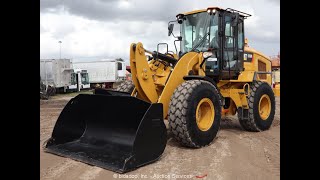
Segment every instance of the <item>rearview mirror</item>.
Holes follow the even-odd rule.
[[[173,30],[174,24],[169,24],[168,27],[168,36],[170,36],[172,34]]]

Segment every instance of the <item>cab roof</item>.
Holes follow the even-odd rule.
[[[203,9],[190,11],[189,12],[181,13],[184,15],[197,14],[195,13],[205,12],[209,9],[213,9],[225,11],[228,11],[232,13],[239,13],[239,15],[244,17],[244,18],[252,16],[250,14],[246,13],[233,9],[229,8],[225,9],[218,7],[208,7],[207,9]]]
[[[195,10],[183,13],[181,14],[185,15],[188,15],[202,12],[206,12],[208,10],[206,9],[202,9],[198,10]],[[207,8],[219,10],[224,10],[224,9],[217,7],[209,7]]]

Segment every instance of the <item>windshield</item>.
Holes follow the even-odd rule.
[[[186,20],[184,20],[181,26],[181,33],[182,39],[180,51],[184,53],[191,51],[194,47],[194,50],[203,51],[207,51],[209,47],[214,48],[218,48],[218,39],[216,38],[218,33],[218,14],[216,13],[217,14],[211,16],[206,12],[200,12],[202,13],[198,13],[185,16]],[[210,31],[210,35],[208,35],[209,29]]]
[[[81,73],[81,83],[84,84],[89,84],[89,80],[88,73]]]

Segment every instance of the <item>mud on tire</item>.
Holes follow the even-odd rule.
[[[244,118],[243,118],[242,114],[242,110],[240,107],[238,110],[238,118],[241,125],[244,130],[257,132],[262,131],[269,129],[274,119],[275,111],[275,97],[272,89],[268,83],[259,81],[253,82],[250,88],[250,93],[247,98],[249,107],[249,110],[245,110]],[[267,119],[263,120],[260,115],[259,112],[259,102],[261,98],[261,97],[266,94],[270,98],[271,106],[271,110],[269,115]]]
[[[206,81],[200,80],[190,80],[184,82],[176,88],[171,98],[169,106],[168,120],[169,122],[169,128],[173,135],[175,139],[185,146],[196,148],[202,147],[208,145],[213,141],[217,134],[220,127],[221,111],[221,98],[217,89],[214,85]],[[196,121],[196,110],[198,103],[204,98],[208,98],[212,101],[215,113],[214,114],[214,119],[213,123],[210,128],[206,131],[201,131],[198,127]]]

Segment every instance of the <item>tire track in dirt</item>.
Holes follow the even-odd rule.
[[[271,174],[273,174],[277,176],[280,176],[280,141],[276,140],[278,139],[274,137],[272,137],[270,132],[264,132],[266,133],[261,133],[259,137],[263,143],[262,145],[263,147],[264,153],[268,167],[271,172]]]
[[[60,107],[68,103],[69,99],[56,99],[58,100],[53,100],[41,101],[40,99],[40,106],[44,107],[49,106],[49,107],[56,106],[60,106]]]
[[[96,178],[100,173],[103,169],[98,167],[90,167],[89,169],[84,172],[84,173],[79,176],[79,179],[84,180],[91,180]]]
[[[57,179],[63,175],[66,172],[73,167],[81,163],[78,162],[73,160],[67,159],[60,163],[59,163],[56,165],[47,169],[41,177],[41,179],[45,179],[50,180]]]
[[[46,139],[50,136],[53,130],[54,126],[57,116],[51,116],[47,117],[41,117],[40,119],[44,118],[43,119],[43,120],[40,124],[40,142],[41,142]]]
[[[160,160],[156,162],[145,167],[142,167],[132,172],[127,173],[133,175],[140,174],[144,174],[150,177],[154,175],[168,175],[172,177],[174,175],[192,175],[195,179],[195,176],[200,176],[205,174],[212,179],[222,180],[226,175],[221,166],[225,159],[231,156],[229,141],[225,136],[221,136],[216,139],[216,141],[210,145],[196,150],[188,148],[182,147],[176,141],[174,138],[168,138],[168,144]],[[196,165],[193,164],[196,162]],[[201,154],[201,156],[198,155]]]
[[[226,176],[226,172],[224,172],[221,168],[225,158],[232,156],[230,149],[229,141],[226,136],[222,135],[225,133],[221,132],[219,138],[218,136],[217,141],[209,146],[210,148],[215,150],[216,152],[214,156],[211,158],[213,158],[210,164],[209,165],[210,168],[207,167],[203,170],[207,170],[209,172],[206,172],[210,178],[210,179],[223,180]]]
[[[66,104],[67,104],[68,100],[66,100],[62,99],[64,100],[56,100],[40,101],[40,143],[42,143],[47,139],[49,138],[51,134],[54,127],[54,125],[59,115]]]
[[[250,151],[257,156],[256,161],[260,163],[256,164],[256,162],[251,162],[258,168],[262,168],[270,174],[273,178],[277,178],[280,177],[280,142],[278,141],[279,137],[276,137],[272,135],[275,134],[271,131],[279,131],[279,127],[271,127],[271,129],[267,131],[255,133],[248,132],[244,132],[237,137],[245,144],[249,147],[250,147]]]

